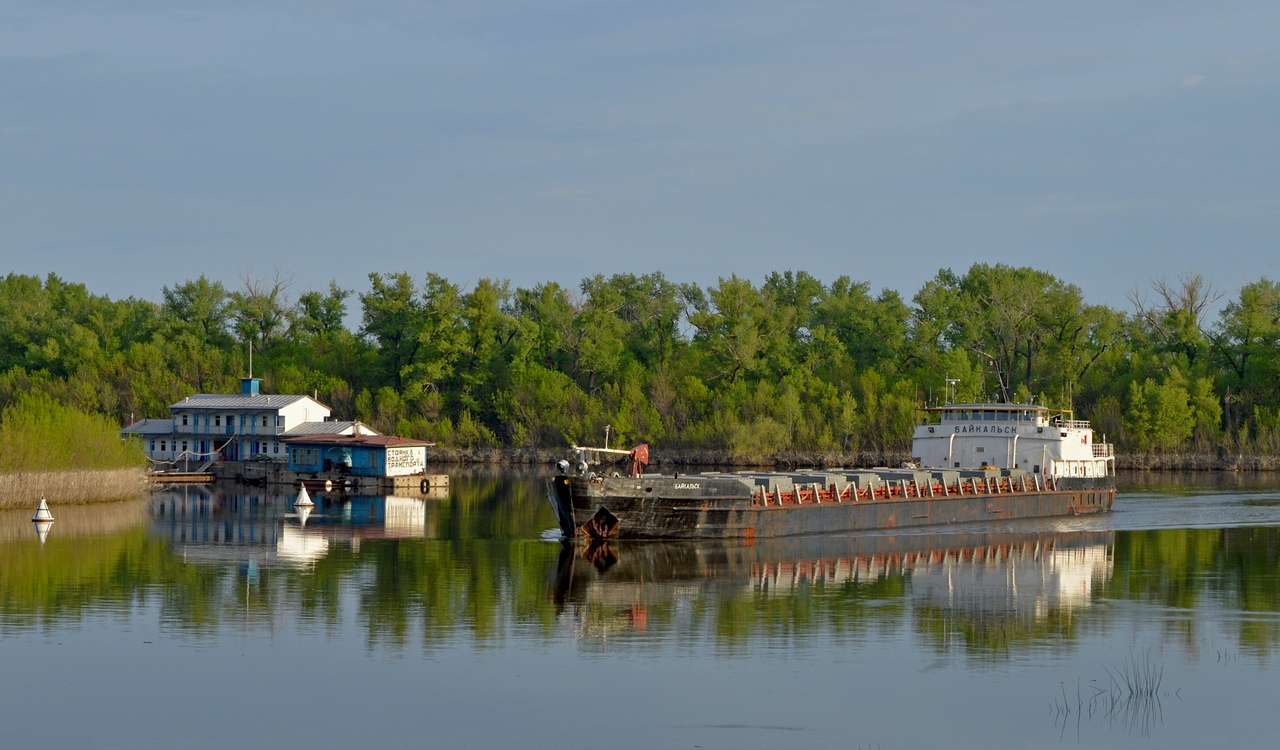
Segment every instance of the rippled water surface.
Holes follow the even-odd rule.
[[[42,543],[26,511],[0,514],[0,747],[490,747],[853,748],[1114,746],[1196,748],[1274,744],[1280,637],[1280,478],[1273,475],[1125,475],[1114,513],[1104,516],[902,533],[731,543],[626,544],[597,548],[563,548],[548,532],[556,525],[539,476],[464,473],[445,497],[421,498],[320,496],[315,512],[300,518],[288,497],[243,487],[178,488],[126,505],[53,509],[57,519]]]

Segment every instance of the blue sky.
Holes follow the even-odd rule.
[[[238,275],[284,269],[295,293],[333,279],[362,290],[371,271],[437,272],[463,283],[488,276],[527,286],[547,279],[573,285],[586,274],[661,270],[674,280],[709,283],[732,272],[758,280],[771,270],[803,269],[829,281],[842,274],[910,295],[940,268],[1000,262],[1041,267],[1081,286],[1090,300],[1126,307],[1125,292],[1161,274],[1204,273],[1228,294],[1258,276],[1280,277],[1280,137],[1280,6],[1273,3],[1105,2],[326,2],[11,2],[0,12],[0,272],[57,273],[104,293],[159,299],[160,288],[204,273],[235,285]]]

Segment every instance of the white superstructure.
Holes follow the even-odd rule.
[[[1034,405],[1033,404],[952,404],[922,410],[932,415],[930,421],[915,428],[912,453],[913,459],[921,468],[1020,468],[1032,473],[1055,477],[1104,477],[1114,475],[1114,452],[1110,444],[1095,441],[1089,422],[1071,419],[1071,413]]]

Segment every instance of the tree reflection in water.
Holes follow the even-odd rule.
[[[286,624],[308,633],[355,624],[372,648],[437,647],[449,638],[496,644],[515,637],[543,642],[574,635],[585,652],[699,642],[725,654],[743,653],[754,644],[781,649],[803,648],[817,639],[847,643],[905,630],[934,651],[996,661],[1027,650],[1071,650],[1084,633],[1111,630],[1119,616],[1114,608],[1093,606],[1101,600],[1148,604],[1189,654],[1202,647],[1201,618],[1170,615],[1204,607],[1236,612],[1236,648],[1245,655],[1269,655],[1280,640],[1280,529],[1270,527],[1069,533],[910,533],[726,543],[639,543],[580,549],[541,539],[555,523],[539,480],[509,476],[454,478],[448,496],[429,499],[322,496],[304,524],[291,507],[292,496],[232,488],[190,488],[162,492],[139,504],[62,510],[44,547],[35,539],[27,511],[0,514],[0,627],[9,632],[63,626],[95,615],[138,616],[157,609],[164,630],[194,639],[237,631],[272,631]]]

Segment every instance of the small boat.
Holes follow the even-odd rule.
[[[582,534],[593,540],[638,539],[763,538],[1109,512],[1115,497],[1114,452],[1108,443],[1096,441],[1089,423],[1073,419],[1070,412],[1026,404],[974,404],[924,408],[925,419],[915,428],[911,463],[901,468],[832,469],[779,472],[708,472],[668,475],[643,473],[649,458],[647,445],[627,450],[573,446],[573,461],[561,461],[548,493],[562,533],[568,539]],[[626,473],[596,471],[598,466],[621,459],[628,461]]]

